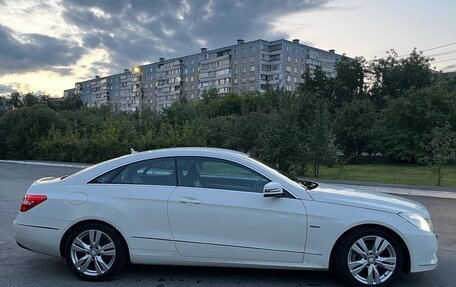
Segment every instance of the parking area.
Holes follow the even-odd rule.
[[[30,184],[37,179],[48,176],[60,176],[73,173],[79,169],[64,167],[56,167],[7,163],[0,163],[0,286],[88,286],[89,283],[81,281],[70,272],[62,259],[42,255],[19,248],[14,242],[11,224],[18,211],[21,200]],[[96,283],[100,286],[154,286],[158,287],[171,286],[291,286],[342,286],[336,277],[327,272],[303,271],[286,271],[228,268],[180,267],[166,266],[145,266],[131,265],[113,280],[108,282]],[[395,286],[456,286],[456,200],[421,197],[408,197],[424,204],[429,210],[433,218],[434,230],[439,236],[439,266],[435,271],[415,274],[401,275]]]

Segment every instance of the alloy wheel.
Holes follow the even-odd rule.
[[[382,283],[389,279],[395,271],[397,263],[396,253],[391,243],[381,236],[366,236],[356,241],[351,247],[349,251],[347,260],[348,268],[352,276],[358,281],[364,284],[371,285],[377,285]]]
[[[71,261],[75,268],[83,274],[89,276],[100,276],[110,270],[115,261],[116,253],[115,245],[112,239],[105,233],[99,230],[91,229],[82,232],[76,236],[71,245],[70,251],[71,255]]]

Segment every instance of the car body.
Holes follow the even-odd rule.
[[[310,189],[243,153],[221,149],[207,148],[173,148],[136,153],[124,156],[95,165],[64,178],[46,178],[38,180],[29,188],[13,225],[14,235],[18,244],[24,248],[49,255],[65,257],[73,272],[86,280],[104,280],[120,270],[127,259],[136,264],[152,264],[324,270],[334,267],[347,284],[365,286],[387,286],[400,271],[419,272],[436,269],[437,242],[427,209],[418,203],[395,196],[326,184]]]

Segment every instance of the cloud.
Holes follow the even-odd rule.
[[[289,37],[284,33],[277,34],[273,32],[270,25],[275,19],[287,13],[315,9],[324,6],[329,2],[325,0],[291,1],[274,0],[264,1],[242,0],[232,1],[206,0],[184,1],[155,1],[141,0],[117,1],[101,0],[97,1],[81,0],[73,0],[64,2],[65,8],[62,15],[67,23],[78,27],[83,33],[83,45],[87,48],[101,47],[110,52],[110,67],[113,72],[146,62],[155,62],[161,56],[168,58],[197,53],[204,42],[209,49],[234,44],[237,39],[253,40],[261,38],[266,40]]]
[[[121,72],[125,68],[158,61],[159,57],[171,58],[198,53],[203,46],[210,49],[236,44],[238,37],[247,41],[259,39],[270,40],[290,37],[287,33],[274,30],[272,24],[278,18],[293,12],[323,9],[328,5],[329,0],[193,0],[127,0],[123,1],[101,0],[30,0],[26,1],[0,0],[0,9],[2,13],[0,20],[0,82],[11,86],[12,82],[22,82],[22,85],[12,85],[13,88],[22,90],[33,89],[47,90],[58,96],[62,86],[72,87],[72,83],[93,77]]]
[[[456,69],[456,64],[453,64],[451,65],[444,66],[443,68],[439,69],[445,71]]]
[[[55,66],[68,66],[77,61],[81,56],[84,50],[83,48],[70,41],[66,40],[39,34],[17,34],[12,30],[4,26],[0,25],[0,75],[21,72],[25,72],[42,69],[55,69]]]
[[[0,96],[3,96],[9,94],[13,91],[13,88],[11,86],[2,84],[0,82]]]

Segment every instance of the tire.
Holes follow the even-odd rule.
[[[102,224],[90,224],[82,225],[74,229],[68,236],[65,247],[65,258],[68,266],[77,276],[86,281],[103,281],[109,279],[120,271],[124,266],[127,261],[128,256],[127,247],[118,232],[107,226]]]
[[[387,232],[380,229],[369,228],[355,230],[344,237],[337,248],[335,256],[334,266],[337,273],[347,286],[375,286],[380,287],[389,286],[399,275],[403,269],[404,259],[404,253],[401,246],[396,237]]]

